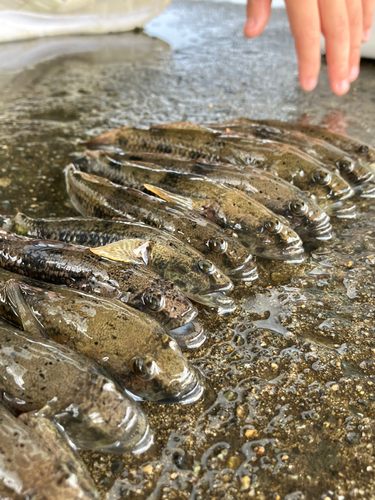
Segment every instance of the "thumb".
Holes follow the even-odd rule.
[[[265,27],[269,19],[271,11],[271,0],[247,0],[247,6],[246,17],[247,17],[244,28],[244,35],[249,38],[255,37],[261,34]]]

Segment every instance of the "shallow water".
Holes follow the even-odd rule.
[[[202,400],[193,405],[173,405],[142,404],[155,431],[155,444],[145,455],[120,457],[82,453],[104,497],[140,499],[316,499],[373,498],[374,485],[375,383],[374,341],[375,203],[363,202],[358,220],[334,222],[338,239],[313,251],[305,263],[297,266],[259,261],[260,282],[239,287],[234,294],[240,304],[236,313],[220,317],[202,309],[199,315],[207,330],[208,340],[198,349],[185,351],[206,377],[208,388]],[[276,11],[264,35],[252,42],[242,39],[243,6],[220,3],[176,2],[146,28],[151,37],[141,33],[98,37],[61,38],[0,47],[1,88],[0,117],[0,212],[11,214],[20,209],[30,216],[75,215],[66,197],[61,173],[71,152],[82,147],[82,141],[106,129],[124,124],[147,126],[152,123],[177,120],[212,121],[237,116],[288,119],[310,116],[315,124],[323,120],[373,145],[375,96],[374,62],[363,62],[361,77],[346,97],[338,98],[330,94],[325,67],[316,91],[306,95],[298,86],[295,57],[284,11]],[[31,67],[22,70],[18,50]]]

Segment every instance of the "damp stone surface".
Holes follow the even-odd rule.
[[[338,500],[375,498],[375,356],[374,321],[375,299],[375,201],[358,201],[359,213],[357,220],[332,222],[336,233],[332,242],[309,250],[304,264],[292,265],[258,260],[260,281],[238,287],[233,294],[238,304],[237,312],[221,317],[201,307],[199,318],[206,328],[208,339],[201,348],[186,353],[203,374],[207,389],[202,400],[192,405],[142,404],[155,432],[155,443],[146,454],[117,456],[81,453],[104,499],[197,500],[209,499]],[[360,76],[347,95],[339,98],[330,92],[324,60],[318,88],[308,95],[298,87],[296,60],[285,11],[276,9],[263,35],[253,41],[243,39],[244,5],[176,0],[161,16],[150,23],[143,32],[104,36],[59,38],[0,45],[0,214],[13,214],[18,210],[34,217],[77,215],[67,200],[62,173],[72,152],[84,148],[84,141],[105,130],[122,125],[148,126],[154,123],[188,120],[198,123],[241,116],[322,122],[374,146],[375,62],[362,60]]]

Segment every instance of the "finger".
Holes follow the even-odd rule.
[[[362,0],[363,27],[362,43],[368,41],[371,35],[371,28],[373,20],[374,9],[375,1],[373,0]]]
[[[247,4],[246,21],[244,28],[244,35],[250,38],[255,37],[261,34],[265,27],[269,19],[271,11],[271,0],[248,0]]]
[[[316,86],[319,74],[321,57],[320,50],[320,26],[318,5],[316,0],[285,0],[291,31],[295,41],[295,46],[298,60],[299,76],[301,87],[305,90],[312,90]]]
[[[350,37],[349,60],[348,64],[349,72],[349,82],[354,81],[358,77],[360,60],[360,46],[363,32],[362,25],[362,0],[346,0],[346,6],[349,24]]]
[[[319,6],[321,21],[322,32],[326,41],[326,56],[328,67],[328,73],[332,90],[338,95],[344,95],[349,89],[348,70],[350,38],[349,31],[349,23],[345,0],[319,0]]]

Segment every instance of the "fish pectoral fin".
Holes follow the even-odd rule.
[[[148,184],[142,185],[149,191],[164,200],[168,202],[175,203],[191,209],[194,208],[198,208],[199,210],[200,204],[193,201],[191,198],[175,194],[156,186]]]
[[[30,308],[26,302],[22,292],[22,285],[12,278],[5,283],[5,293],[13,312],[19,319],[23,330],[31,334],[37,338],[46,338],[47,335],[42,325],[38,321]]]
[[[217,202],[216,200],[201,200],[202,202],[201,207],[202,215],[212,222],[215,222],[218,214],[220,210],[220,206]]]
[[[123,239],[104,246],[94,248],[90,248],[90,251],[96,255],[118,261],[147,265],[149,261],[147,251],[149,249],[151,242],[147,240],[146,241],[137,239]]]

